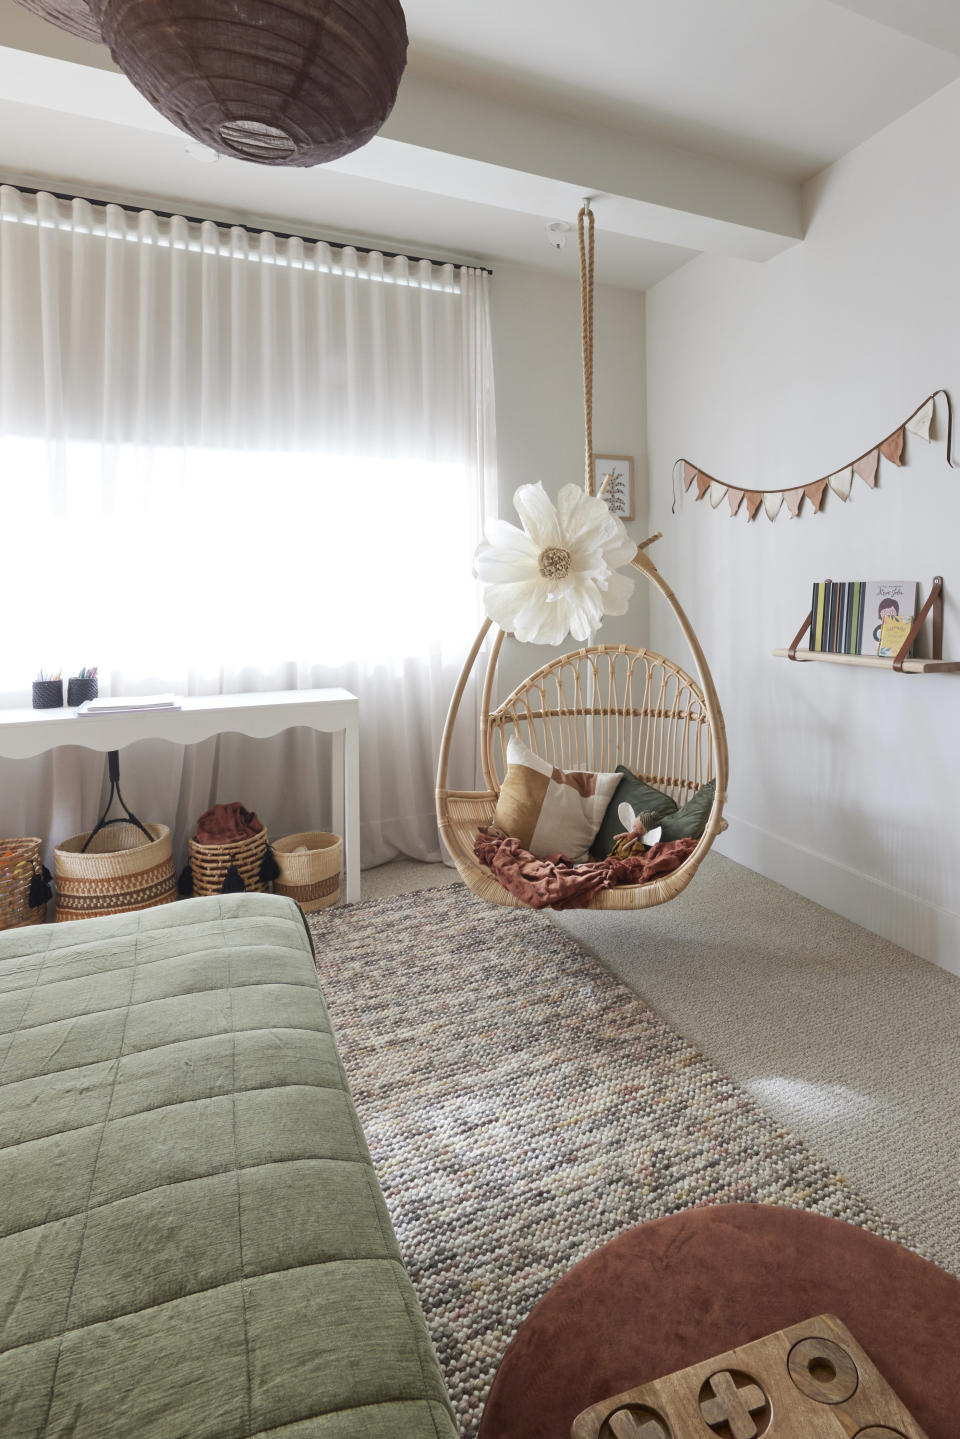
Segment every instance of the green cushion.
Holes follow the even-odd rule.
[[[715,797],[716,781],[712,779],[699,788],[689,800],[666,819],[662,826],[662,841],[669,841],[685,838],[699,838],[705,830]]]
[[[429,1336],[401,1258],[341,1066],[301,913],[290,899],[234,893],[101,919],[7,930],[0,935],[0,1424],[3,1435],[70,1434],[75,1439],[225,1439],[282,1434],[294,1439],[455,1439],[456,1430]]]
[[[605,858],[610,854],[616,836],[625,831],[618,815],[619,806],[625,802],[630,804],[636,813],[652,810],[661,820],[677,812],[677,806],[673,799],[637,777],[626,766],[620,765],[617,770],[623,777],[616,789],[605,813],[604,818],[590,851],[592,858]]]

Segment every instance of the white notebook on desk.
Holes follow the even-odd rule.
[[[181,699],[173,693],[158,694],[139,696],[113,696],[88,700],[78,707],[77,713],[90,715],[157,710],[177,710],[181,708]]]

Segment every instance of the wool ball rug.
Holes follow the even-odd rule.
[[[484,1399],[508,1341],[535,1303],[576,1262],[627,1228],[695,1205],[750,1202],[785,1205],[835,1217],[912,1247],[910,1240],[843,1179],[565,934],[533,911],[494,907],[457,885],[309,915],[322,984],[356,1105],[412,1283],[416,1289],[464,1436],[475,1435]]]

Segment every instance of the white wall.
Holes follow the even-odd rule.
[[[543,270],[497,263],[491,283],[491,320],[496,391],[500,512],[505,519],[518,523],[511,496],[519,485],[541,481],[553,498],[564,483],[583,483],[584,435],[578,281]],[[595,308],[595,348],[594,451],[635,456],[636,520],[626,528],[640,540],[646,533],[646,453],[644,313],[644,293],[598,285]],[[511,644],[504,652],[499,673],[501,696],[555,654],[549,647]],[[643,644],[646,631],[646,588],[640,580],[628,615],[605,623],[600,640]],[[597,269],[602,275],[603,239],[597,236]]]
[[[960,675],[912,677],[839,666],[794,664],[770,657],[771,648],[788,644],[809,608],[811,582],[817,578],[917,578],[927,585],[935,572],[945,579],[944,654],[960,657],[960,472],[946,468],[944,415],[938,408],[935,444],[908,437],[907,464],[900,472],[881,460],[880,488],[872,493],[858,478],[848,505],[829,495],[823,513],[748,522],[684,496],[671,516],[671,465],[684,454],[722,480],[744,488],[790,487],[827,474],[886,435],[938,386],[960,393],[957,329],[960,312],[960,193],[954,181],[960,120],[960,82],[942,92],[816,178],[807,188],[808,233],[803,245],[762,265],[702,257],[661,282],[647,296],[651,504],[650,526],[666,532],[656,555],[700,633],[724,707],[730,742],[729,831],[718,846],[736,859],[960,974],[960,757]]]

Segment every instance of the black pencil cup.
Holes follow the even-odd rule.
[[[63,707],[63,683],[61,679],[32,682],[32,707],[38,709]]]
[[[98,677],[83,677],[75,676],[68,679],[67,696],[67,706],[75,707],[98,697]]]

